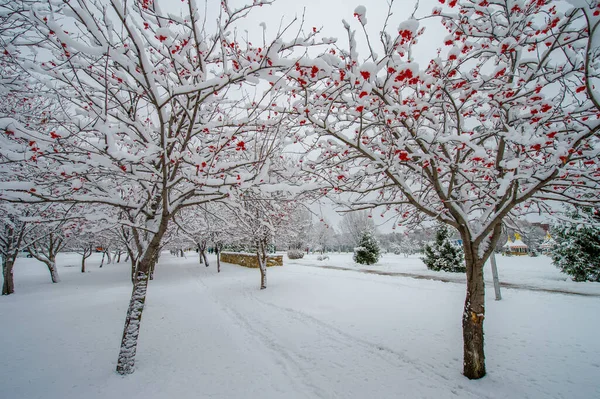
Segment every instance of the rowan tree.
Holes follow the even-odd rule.
[[[293,111],[297,116],[296,138],[310,142],[312,156],[306,157],[301,167],[316,180],[327,181],[320,191],[332,195],[347,193],[341,199],[352,209],[382,209],[382,215],[394,213],[402,226],[430,219],[449,225],[459,231],[465,256],[467,275],[467,294],[463,311],[464,375],[472,380],[485,376],[483,322],[485,317],[483,267],[501,235],[503,219],[511,216],[516,218],[530,212],[553,212],[547,200],[586,204],[599,202],[599,135],[600,98],[598,92],[598,28],[600,4],[585,1],[575,7],[560,7],[551,1],[454,0],[442,3],[422,19],[415,15],[393,27],[391,11],[378,41],[368,38],[366,51],[360,59],[355,32],[347,22],[348,48],[332,47],[329,54],[299,63],[288,81],[297,97]],[[418,51],[427,51],[416,44],[422,33],[421,20],[438,20],[448,32],[428,65],[417,65],[413,56]],[[359,24],[366,25],[366,9],[361,6],[354,11]]]
[[[0,117],[0,130],[6,138],[22,145],[1,146],[0,157],[23,167],[27,163],[35,172],[11,177],[20,184],[2,186],[2,200],[17,202],[52,202],[102,204],[118,209],[121,222],[130,229],[135,243],[134,286],[126,317],[117,369],[120,374],[132,373],[149,275],[159,255],[161,243],[174,216],[183,208],[227,198],[231,187],[244,183],[252,187],[256,175],[247,170],[266,173],[265,160],[270,157],[281,131],[272,127],[280,125],[281,113],[265,111],[263,106],[277,100],[269,84],[265,93],[256,85],[261,79],[275,85],[294,62],[288,59],[296,48],[304,49],[314,44],[315,32],[284,39],[291,25],[282,26],[273,40],[253,44],[238,37],[236,25],[268,1],[255,1],[234,9],[227,0],[221,1],[214,24],[194,0],[184,0],[179,16],[162,10],[160,1],[75,0],[67,2],[38,2],[1,0],[3,23],[20,25],[26,19],[31,26],[11,42],[11,48],[0,56],[14,61],[24,73],[40,82],[43,91],[34,94],[23,87],[23,97],[43,96],[62,106],[62,113],[48,115],[50,123],[40,126],[28,126],[13,115]],[[246,168],[255,163],[262,167]],[[10,31],[1,31],[6,38]]]

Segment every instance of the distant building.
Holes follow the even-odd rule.
[[[540,251],[541,249],[542,253],[547,253],[551,250],[556,246],[556,242],[555,241],[551,236],[548,230],[545,237],[545,238],[543,242],[540,246]]]
[[[515,255],[519,256],[524,255],[528,255],[528,246],[521,240],[521,236],[519,233],[515,233],[515,238],[513,242],[509,236],[506,243],[503,247],[503,253],[510,255]]]

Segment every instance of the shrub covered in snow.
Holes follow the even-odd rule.
[[[287,255],[289,259],[300,259],[304,257],[304,251],[297,249],[290,249],[292,250],[288,250]]]
[[[550,253],[554,265],[558,267],[561,271],[571,276],[574,281],[589,281],[600,282],[600,226],[600,218],[597,214],[592,216],[592,209],[585,209],[581,211],[592,219],[592,223],[569,223],[558,225],[552,229],[552,235],[557,244],[553,248]],[[581,219],[581,215],[574,214],[570,215],[575,219]]]
[[[443,225],[439,225],[436,232],[435,243],[425,245],[424,250],[424,256],[422,259],[428,269],[436,271],[459,272],[466,272],[466,268],[465,264],[463,250],[459,247],[453,246],[449,238],[448,226]]]
[[[356,263],[370,265],[375,263],[379,260],[380,254],[380,247],[372,233],[369,231],[365,231],[362,236],[358,247],[355,248],[354,251],[353,259]]]
[[[325,260],[329,260],[329,256],[325,255],[319,255],[317,258],[317,260],[321,261]]]

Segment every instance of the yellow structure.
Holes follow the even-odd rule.
[[[519,233],[515,233],[515,238],[513,242],[509,236],[506,243],[503,247],[504,253],[510,255],[518,255],[516,256],[528,255],[528,246],[523,242]]]

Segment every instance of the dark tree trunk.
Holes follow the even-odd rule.
[[[92,246],[87,248],[84,248],[82,255],[82,263],[81,272],[84,273],[85,273],[85,262],[88,257],[90,257],[93,252]]]
[[[137,264],[137,263],[132,257],[131,262],[131,280],[133,285],[135,285],[137,269],[138,269]]]
[[[105,250],[102,255],[101,264],[100,263],[99,268],[102,268],[103,266],[106,254]]]
[[[485,290],[483,274],[483,263],[477,259],[477,252],[467,246],[465,248],[465,256],[467,272],[467,290],[462,321],[464,353],[463,370],[464,375],[470,379],[478,379],[484,377],[486,374],[484,350],[484,338],[483,325],[485,314]]]
[[[217,261],[216,259],[217,265],[217,272],[220,273],[220,249],[218,245],[215,246],[215,250]]]
[[[202,251],[201,254],[204,261],[205,266],[208,267],[209,267],[209,263],[207,257],[206,251]]]
[[[157,261],[155,260],[154,260],[151,265],[150,270],[149,276],[149,280],[153,280],[154,278],[154,272]]]
[[[121,256],[123,252],[124,251],[119,250],[117,253],[117,256],[116,263],[120,263]]]
[[[14,281],[13,272],[14,264],[16,256],[11,256],[3,259],[3,280],[2,295],[9,295],[14,293]]]

